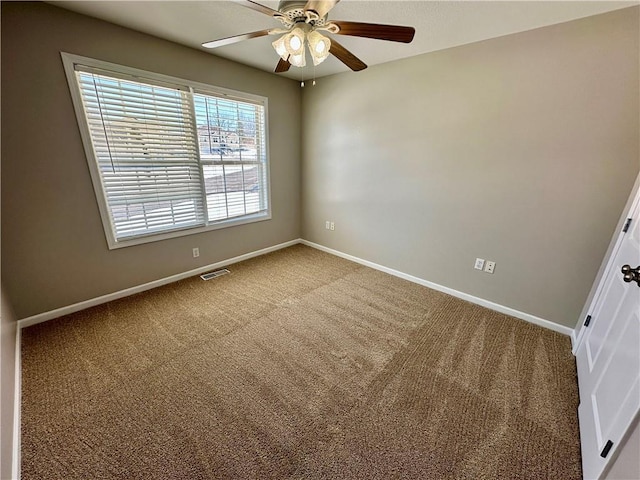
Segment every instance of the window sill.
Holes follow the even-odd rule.
[[[138,236],[127,239],[118,240],[107,238],[108,247],[111,250],[149,243],[159,241],[216,230],[263,221],[271,219],[271,212],[267,211],[234,219],[225,220],[200,227],[189,227],[168,232],[158,233],[142,236]]]

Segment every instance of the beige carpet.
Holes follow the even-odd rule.
[[[22,479],[395,479],[581,479],[575,368],[567,337],[301,245],[231,266],[231,274],[206,282],[196,277],[25,329],[23,335]]]

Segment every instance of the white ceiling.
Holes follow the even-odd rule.
[[[639,1],[459,1],[343,0],[329,13],[329,19],[414,26],[417,32],[412,44],[406,44],[339,35],[341,44],[370,66],[399,59],[594,15],[639,4]],[[272,73],[279,58],[271,46],[272,37],[266,36],[211,50],[202,48],[201,42],[281,26],[279,22],[265,15],[229,1],[53,1],[49,3],[169,40]],[[315,68],[315,76],[320,77],[350,70],[331,55],[324,63]],[[314,74],[312,66],[302,69],[293,67],[283,75],[293,79],[309,78]],[[258,0],[262,4],[277,10],[278,0]]]

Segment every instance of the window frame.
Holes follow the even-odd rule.
[[[232,227],[272,219],[270,174],[268,98],[261,96],[162,74],[68,53],[61,52],[63,64],[90,174],[107,243],[110,250]],[[131,238],[117,239],[106,197],[106,193],[101,177],[98,160],[95,155],[89,127],[85,114],[81,91],[76,78],[76,65],[103,70],[108,74],[130,80],[169,85],[173,88],[185,90],[192,95],[210,95],[227,99],[254,103],[262,106],[264,110],[264,117],[265,195],[266,207],[265,211],[212,222],[206,217],[204,226],[188,227],[164,232],[139,235]],[[204,166],[211,164],[200,158],[199,138],[196,131],[197,156],[201,173]],[[190,113],[195,124],[194,101],[190,102]],[[202,202],[207,203],[207,193],[203,191]]]

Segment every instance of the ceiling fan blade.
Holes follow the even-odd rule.
[[[269,29],[264,30],[233,36],[211,41],[203,43],[202,46],[206,48],[215,48],[220,47],[239,42],[245,40],[256,38],[268,35],[270,31]]]
[[[341,45],[332,38],[331,40],[330,53],[332,54],[353,71],[359,71],[367,68],[367,65]]]
[[[304,8],[305,12],[310,10],[316,12],[320,18],[324,17],[340,0],[308,0]]]
[[[281,13],[268,7],[260,4],[251,0],[232,0],[233,2],[243,6],[259,12],[265,14],[269,16],[274,16],[274,14],[280,15]]]
[[[337,34],[378,39],[405,43],[409,43],[414,39],[415,29],[412,27],[365,23],[345,21],[330,21],[341,29]]]
[[[278,63],[275,69],[275,73],[282,73],[287,71],[290,69],[291,65],[288,60],[285,60],[281,58]]]

